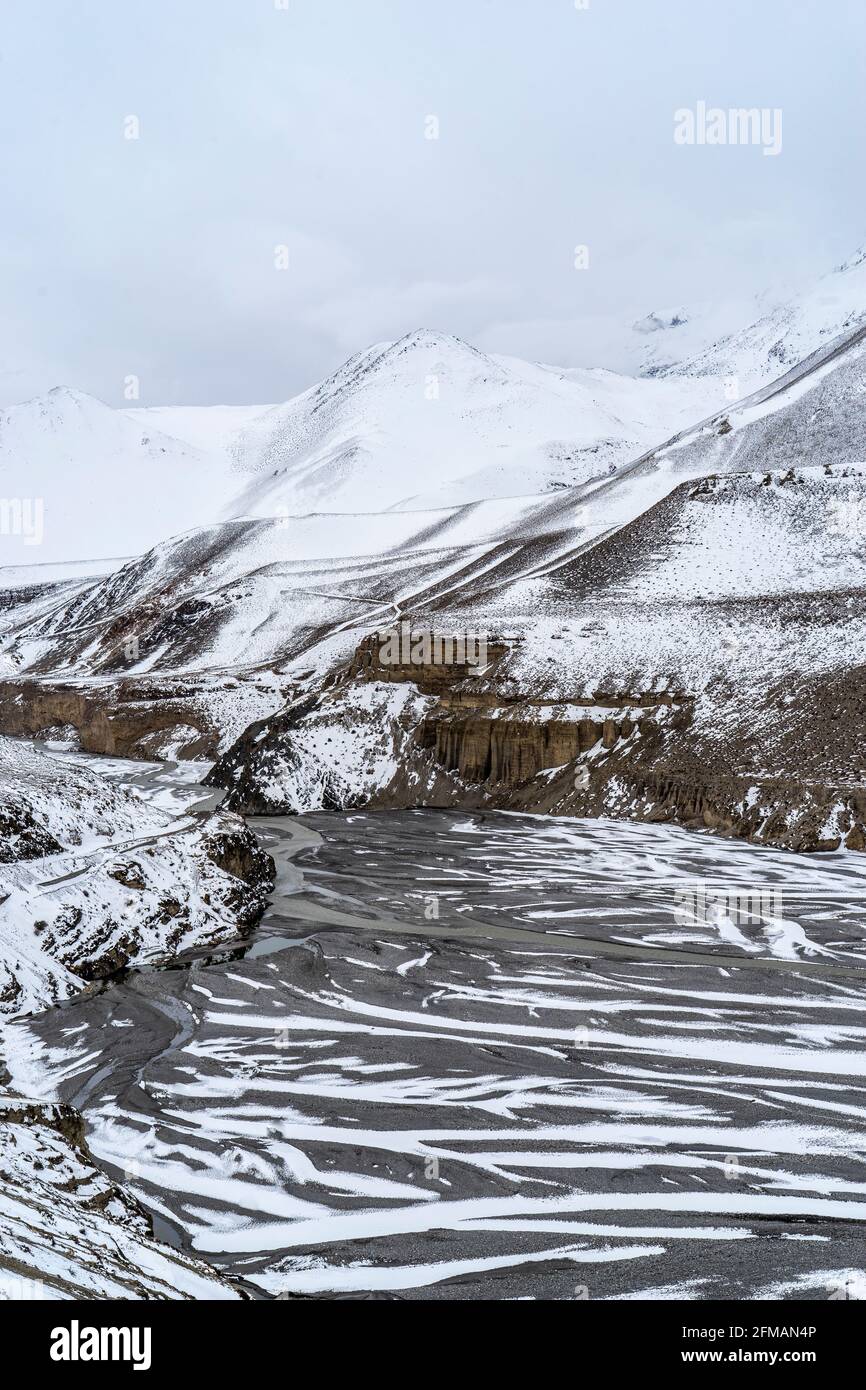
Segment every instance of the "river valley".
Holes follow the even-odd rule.
[[[159,969],[133,969],[9,1028],[14,1079],[25,1093],[69,1101],[83,1112],[90,1151],[153,1213],[156,1234],[205,1260],[257,1296],[431,1299],[842,1298],[866,1295],[866,857],[853,853],[794,855],[667,826],[493,813],[357,811],[249,821],[278,866],[272,906],[248,940]],[[202,765],[132,763],[67,753],[182,814],[220,798],[198,786]]]

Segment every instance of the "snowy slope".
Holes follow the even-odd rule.
[[[537,511],[545,529],[547,504],[535,497],[429,511],[235,521],[194,531],[160,545],[90,587],[24,608],[18,625],[13,612],[0,632],[0,676],[11,677],[24,670],[133,673],[167,669],[197,671],[238,667],[249,669],[280,661],[339,627],[391,619],[402,596],[471,579],[489,563],[488,556],[521,547],[523,534],[533,535]],[[139,660],[130,663],[122,648],[132,633],[139,639]]]
[[[84,1123],[72,1108],[6,1094],[0,1101],[0,1163],[3,1173],[0,1208],[0,1301],[111,1299],[152,1300],[178,1299],[237,1300],[241,1294],[205,1265],[153,1239],[150,1220],[141,1207],[97,1167],[84,1141]]]
[[[809,464],[855,464],[866,458],[866,413],[862,407],[866,390],[866,320],[841,337],[834,337],[784,375],[699,424],[681,432],[624,471],[636,479],[651,470],[668,469],[683,476],[695,477],[708,472],[747,472],[760,468],[772,469]]]
[[[234,938],[259,915],[264,899],[258,889],[219,866],[231,854],[252,854],[267,883],[265,861],[241,822],[218,811],[206,818],[183,811],[177,815],[96,773],[18,741],[0,737],[0,1016],[34,1011],[76,994],[86,981],[106,976],[133,960],[166,960],[182,950]]]
[[[0,537],[0,565],[7,566],[121,556],[140,552],[159,539],[209,519],[233,487],[228,462],[149,427],[81,392],[58,386],[48,394],[0,412],[0,498],[29,502],[34,523],[41,511],[43,525],[28,527],[29,537],[14,525],[6,524]]]
[[[147,433],[159,431],[202,451],[230,455],[238,436],[259,418],[275,407],[271,404],[243,406],[224,405],[204,406],[159,406],[127,408],[125,414]]]
[[[563,370],[478,352],[455,338],[423,331],[358,354],[325,381],[280,406],[154,407],[118,411],[65,386],[0,413],[0,496],[23,508],[23,522],[0,527],[0,568],[134,555],[169,537],[222,518],[450,507],[492,498],[532,494],[598,477],[724,403],[720,384],[708,378],[648,381],[599,370]]]
[[[673,374],[690,376],[706,374],[717,377],[736,377],[741,396],[781,375],[833,340],[866,322],[866,247],[862,247],[845,262],[790,299],[762,314],[746,327],[729,335],[673,368]]]
[[[246,669],[303,660],[325,667],[344,656],[363,632],[392,621],[396,612],[420,612],[428,603],[472,605],[477,626],[498,628],[513,615],[514,586],[555,571],[657,504],[683,481],[718,474],[817,465],[854,465],[866,457],[866,425],[861,403],[866,393],[866,347],[856,331],[846,343],[819,353],[777,383],[691,427],[643,457],[574,488],[449,508],[238,521],[191,533],[164,544],[91,588],[9,622],[0,652],[0,673],[90,673]],[[865,533],[856,496],[849,506],[846,488],[838,484],[838,500],[851,541]],[[825,579],[814,573],[807,588],[834,587],[839,575],[835,541],[827,552]],[[705,570],[728,570],[732,559],[703,536]],[[132,666],[119,654],[130,631],[140,638],[140,659]],[[534,627],[546,601],[540,592],[532,612],[518,606],[522,621]],[[595,373],[601,391],[609,374]]]
[[[524,495],[602,475],[687,421],[695,420],[724,402],[720,384],[704,380],[655,383],[592,370],[564,370],[484,354],[454,337],[421,330],[392,343],[366,349],[313,389],[260,417],[240,435],[236,447],[239,466],[252,475],[227,515],[297,514],[313,510],[356,512],[457,505],[487,498]]]
[[[733,321],[748,316],[745,303],[653,311],[624,329],[625,353],[637,376],[624,376],[598,369],[561,369],[483,353],[449,335],[422,330],[360,352],[320,384],[279,406],[154,407],[116,410],[66,386],[0,412],[0,499],[6,508],[0,528],[0,568],[139,554],[161,540],[222,519],[328,512],[357,514],[389,510],[452,507],[487,499],[533,495],[602,480],[667,439],[722,411],[741,407],[747,396],[866,322],[866,251],[860,252],[805,291],[777,305],[766,295],[753,301],[751,326],[732,333]],[[6,515],[9,505],[25,508],[21,524]]]
[[[99,579],[120,568],[124,560],[117,560],[71,562],[54,564],[0,565],[0,652],[3,648],[5,634],[54,610],[61,604],[70,602],[75,594],[89,588]]]
[[[22,591],[33,592],[63,585],[77,585],[95,580],[112,572],[123,564],[128,557],[117,557],[116,559],[88,560],[40,564],[10,565],[0,565],[0,594],[9,595]]]
[[[655,308],[622,329],[622,353],[628,372],[639,377],[659,377],[689,374],[688,363],[777,306],[780,298],[767,292],[756,297]]]
[[[857,534],[857,521],[866,515],[866,464],[850,466],[809,466],[782,471],[714,475],[682,486],[571,568],[561,569],[557,582],[579,577],[582,601],[606,599],[654,606],[767,598],[795,594],[822,595],[851,590],[866,593],[866,552]],[[801,654],[793,650],[790,655],[796,663]]]
[[[59,589],[8,606],[0,627],[0,673],[7,678],[23,673],[110,674],[261,669],[302,659],[328,667],[366,630],[430,603],[468,603],[495,614],[494,596],[553,572],[656,505],[683,481],[718,473],[856,464],[866,457],[866,346],[858,330],[826,336],[851,317],[866,283],[866,259],[856,257],[815,290],[769,313],[737,341],[748,345],[753,369],[774,333],[786,333],[784,355],[817,340],[817,350],[783,375],[732,403],[705,362],[691,378],[677,371],[644,380],[597,370],[567,370],[482,354],[453,337],[424,332],[360,353],[325,382],[282,406],[159,411],[166,425],[215,446],[227,479],[247,482],[224,510],[237,518],[178,533],[178,512],[164,541],[91,587]],[[688,331],[677,315],[654,315],[644,337]],[[153,411],[125,415],[138,431]],[[139,641],[134,661],[122,649],[131,634]],[[218,489],[209,489],[201,503],[216,503]],[[728,563],[709,553],[706,565]]]

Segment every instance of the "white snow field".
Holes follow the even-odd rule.
[[[325,381],[284,404],[271,407],[164,407],[116,409],[66,386],[0,413],[0,499],[24,505],[23,521],[0,530],[0,567],[129,556],[194,527],[237,516],[281,516],[315,511],[372,512],[399,506],[446,506],[542,491],[583,481],[663,440],[670,432],[724,404],[720,385],[704,377],[691,381],[644,381],[601,371],[569,372],[504,358],[494,360],[448,335],[419,332],[358,354]]]

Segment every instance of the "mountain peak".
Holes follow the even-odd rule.
[[[115,411],[97,398],[79,390],[65,385],[58,385],[45,392],[0,410],[0,418],[6,421],[49,418],[55,421],[72,423],[75,419],[83,415],[91,416],[102,415],[108,420],[113,419]]]
[[[866,243],[864,243],[845,261],[834,268],[834,273],[839,274],[844,274],[853,270],[863,264],[866,259]]]
[[[689,322],[689,316],[683,308],[653,311],[633,324],[633,330],[639,333],[648,334],[664,330],[683,326]]]
[[[491,361],[484,353],[456,335],[421,327],[413,330],[396,339],[369,350],[367,355],[371,362],[386,364],[404,357],[439,357],[445,360],[466,359],[487,363]]]
[[[449,350],[457,349],[464,352],[477,353],[476,349],[457,336],[436,330],[421,327],[407,333],[400,338],[393,341],[389,346],[393,350],[406,351],[418,349]]]
[[[96,399],[77,389],[64,384],[58,384],[51,388],[46,394],[48,398],[61,399],[84,400]]]

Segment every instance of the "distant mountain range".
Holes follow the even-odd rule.
[[[848,260],[792,293],[783,295],[767,290],[749,301],[716,303],[710,302],[655,310],[633,323],[622,344],[633,374],[640,376],[693,377],[701,375],[736,380],[739,394],[745,396],[866,320],[866,248],[860,248]]]
[[[582,368],[557,368],[484,353],[449,335],[421,330],[359,352],[327,379],[280,406],[112,408],[67,386],[0,412],[0,499],[41,499],[45,520],[39,545],[9,521],[3,529],[0,565],[90,560],[135,554],[186,530],[231,518],[422,509],[533,495],[599,480],[729,405],[737,412],[744,399],[866,323],[866,252],[861,251],[796,297],[764,311],[744,326],[708,342],[708,333],[730,319],[731,309],[652,312],[634,325],[635,376]]]

